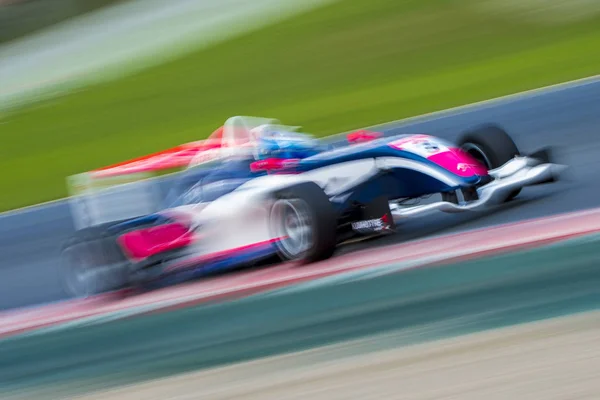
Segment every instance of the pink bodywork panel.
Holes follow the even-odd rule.
[[[457,148],[449,148],[448,151],[432,155],[426,158],[431,161],[451,172],[462,177],[469,177],[476,175],[484,176],[488,173],[486,168],[468,154]]]
[[[484,176],[488,173],[487,168],[461,149],[454,147],[450,144],[435,137],[427,135],[420,134],[404,138],[390,143],[390,146],[399,150],[407,151],[427,159],[454,174],[461,177],[470,177],[476,175]]]
[[[118,239],[119,243],[130,258],[137,260],[141,260],[166,251],[173,250],[189,245],[193,240],[193,236],[188,227],[178,223],[171,223],[133,231],[121,235]]]

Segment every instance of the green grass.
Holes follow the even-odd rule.
[[[545,25],[513,19],[511,14],[495,15],[478,12],[472,6],[477,0],[344,0],[339,3],[319,9],[133,76],[87,89],[59,99],[23,109],[1,121],[0,167],[3,171],[0,210],[63,197],[66,193],[64,178],[69,175],[204,137],[231,115],[255,115],[279,118],[285,123],[302,125],[309,131],[322,135],[458,105],[593,74],[600,73],[600,17],[575,24]]]

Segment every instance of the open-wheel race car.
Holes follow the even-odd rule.
[[[307,263],[330,258],[340,244],[356,237],[393,234],[399,221],[434,211],[454,213],[485,209],[512,199],[526,186],[554,182],[564,166],[552,163],[547,149],[524,155],[505,131],[495,125],[486,125],[466,132],[454,143],[426,134],[408,134],[386,137],[378,132],[358,131],[347,134],[347,145],[333,147],[274,119],[238,116],[230,118],[208,140],[192,143],[145,157],[71,177],[72,207],[77,230],[62,248],[62,272],[67,289],[73,296],[86,296],[128,287],[149,288],[169,282],[177,282],[275,259]],[[405,206],[406,200],[440,193],[440,200],[426,205]],[[171,175],[147,179],[149,173],[180,167],[184,170]],[[167,187],[167,196],[156,195],[156,186]]]

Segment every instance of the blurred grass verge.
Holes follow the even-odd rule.
[[[77,16],[114,4],[123,2],[127,0],[87,0],[83,1],[77,0],[0,0],[0,44],[13,40],[51,26]]]
[[[345,130],[454,106],[599,73],[600,70],[600,16],[591,11],[577,20],[541,20],[517,18],[518,14],[480,7],[481,2],[474,0],[344,0],[134,75],[21,109],[0,119],[1,145],[0,169],[4,170],[0,211],[66,196],[65,176],[205,137],[231,115],[258,115],[278,118],[287,123],[301,125],[320,136]]]

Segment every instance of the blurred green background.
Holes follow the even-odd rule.
[[[0,119],[1,148],[0,167],[3,171],[0,209],[4,210],[66,196],[65,176],[205,137],[232,115],[255,115],[279,118],[282,122],[301,126],[320,136],[595,74],[600,72],[600,15],[591,12],[574,15],[558,11],[499,8],[500,0],[343,0],[126,78],[88,88],[59,98],[23,108]]]

